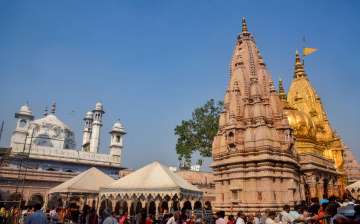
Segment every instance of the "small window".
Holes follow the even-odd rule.
[[[116,137],[116,142],[119,143],[120,141],[120,136],[118,134]]]
[[[20,127],[25,127],[27,123],[27,121],[23,119],[21,121],[20,119],[19,126]]]
[[[237,190],[233,190],[232,193],[232,199],[234,200],[238,200],[238,191]]]

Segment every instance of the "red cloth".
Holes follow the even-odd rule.
[[[152,224],[153,222],[153,220],[152,219],[148,217],[146,220],[145,224]]]
[[[121,216],[119,220],[119,224],[125,224],[127,220],[127,216],[126,215],[122,215],[124,216]]]

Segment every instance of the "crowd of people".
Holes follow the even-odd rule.
[[[131,216],[126,211],[119,215],[107,207],[98,213],[96,208],[85,205],[81,212],[79,207],[55,208],[44,210],[40,203],[36,203],[21,210],[15,207],[7,209],[3,207],[0,210],[0,224],[57,224],[61,223],[84,224],[294,224],[298,223],[323,224],[360,224],[360,202],[346,200],[340,203],[334,196],[333,198],[319,200],[316,198],[311,199],[311,204],[307,205],[304,201],[294,206],[285,205],[280,212],[278,211],[267,210],[253,214],[238,212],[234,214],[225,215],[225,211],[219,211],[214,214],[207,212],[210,216],[205,214],[204,212],[194,211],[184,209],[180,211],[166,212],[160,215],[148,214],[143,210],[136,214]]]
[[[311,204],[307,205],[304,201],[296,205],[292,209],[289,205],[285,205],[279,213],[271,210],[266,210],[262,213],[258,212],[254,214],[250,214],[246,215],[239,211],[236,216],[232,215],[225,216],[225,211],[218,211],[216,214],[216,219],[215,224],[296,224],[294,223],[303,224],[307,223],[314,224],[360,224],[360,201],[350,201],[347,199],[341,203],[334,197],[330,197],[332,198],[319,200],[316,198],[311,199]]]

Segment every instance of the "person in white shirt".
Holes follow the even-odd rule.
[[[177,210],[171,218],[170,217],[166,224],[176,224],[178,219],[179,219],[180,215],[180,212],[178,211]]]
[[[290,206],[288,205],[284,205],[283,210],[282,212],[281,210],[280,217],[281,217],[280,220],[283,224],[289,224],[293,222],[295,220],[294,217],[289,214],[290,210]]]
[[[265,224],[273,224],[282,223],[280,222],[275,221],[276,219],[275,220],[276,216],[276,213],[273,211],[269,211],[268,215],[265,221]]]
[[[244,215],[242,212],[238,212],[237,215],[236,224],[245,224]]]
[[[220,211],[216,213],[217,217],[215,224],[226,224],[226,222],[224,218],[225,217],[225,213],[224,211]]]

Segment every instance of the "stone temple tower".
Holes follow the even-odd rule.
[[[97,102],[93,111],[93,118],[91,134],[90,143],[90,152],[97,153],[99,148],[100,138],[100,130],[102,126],[102,117],[105,112],[104,112],[102,103],[98,102]]]
[[[299,173],[300,169],[293,146],[294,142],[288,122],[283,110],[280,99],[275,90],[273,82],[255,42],[254,38],[247,28],[247,25],[243,17],[242,30],[237,39],[230,65],[230,78],[224,99],[224,110],[220,116],[218,133],[214,139],[212,150],[213,162],[211,166],[213,168],[215,177],[216,199],[214,206],[216,210],[223,210],[227,212],[238,211],[251,212],[262,211],[268,208],[278,210],[285,204],[292,204],[300,199],[299,186],[300,182]]]

